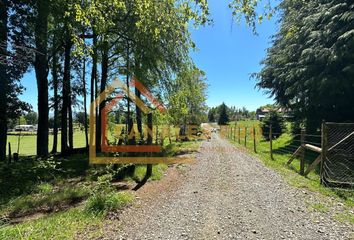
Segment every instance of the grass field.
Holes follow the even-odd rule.
[[[36,142],[37,138],[36,135],[31,135],[25,134],[20,136],[12,135],[8,135],[7,137],[7,141],[10,142],[11,146],[12,153],[13,153],[17,152],[18,146],[19,143],[19,154],[20,156],[24,156],[35,155],[36,153]],[[85,135],[84,131],[75,131],[73,136],[74,140],[74,148],[80,148],[85,147]],[[49,142],[48,146],[49,152],[52,148],[53,142],[53,135],[49,135]],[[60,151],[61,135],[59,132],[58,137],[58,149],[56,150]],[[7,146],[7,153],[8,151],[8,144]]]
[[[7,141],[10,142],[11,146],[12,153],[17,152],[19,145],[19,156],[31,156],[36,154],[36,143],[37,137],[32,133],[24,132],[19,136],[14,134],[19,134],[15,132],[7,136]],[[73,135],[74,141],[74,148],[82,148],[86,146],[85,139],[85,131],[76,130]],[[114,134],[111,133],[108,126],[107,136],[106,136],[109,141],[114,142],[114,136],[118,137],[117,133],[123,129],[125,125],[123,124],[117,124],[113,127],[112,127]],[[155,128],[153,128],[153,136],[154,142],[156,139],[156,130],[159,134],[163,131],[167,139],[167,135],[163,126],[159,126],[158,130]],[[53,144],[53,135],[49,134],[49,141],[48,148],[50,152]],[[175,130],[171,127],[170,129],[171,139],[175,141]],[[61,135],[59,131],[58,138],[58,144],[57,151],[60,152],[61,139]],[[144,136],[147,136],[147,131],[145,126],[143,124]],[[134,126],[135,132],[138,132],[136,124]],[[8,152],[8,144],[7,146],[7,154]]]

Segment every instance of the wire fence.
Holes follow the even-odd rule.
[[[257,125],[250,126],[239,124],[238,124],[221,127],[221,135],[233,142],[245,147],[249,150],[259,154],[263,155],[269,159],[276,161],[281,161],[285,164],[290,165],[291,163],[290,169],[291,168],[303,175],[308,174],[311,170],[316,170],[319,175],[320,169],[317,162],[313,168],[313,162],[320,157],[320,153],[315,151],[305,150],[304,146],[312,147],[316,149],[321,147],[321,132],[308,134],[303,130],[296,133],[290,133],[290,131],[280,132],[274,132],[271,126],[268,131],[263,132],[261,127]],[[300,161],[294,161],[297,157]]]
[[[225,126],[221,127],[221,135],[233,142],[243,146],[256,153],[266,155],[269,159],[277,161],[279,160],[284,161],[300,174],[306,176],[314,169],[321,177],[321,181],[325,186],[332,187],[354,187],[354,124],[348,123],[323,123],[320,131],[316,133],[307,134],[304,129],[297,133],[288,133],[273,132],[271,125],[267,132],[262,132],[262,128],[258,125],[251,126],[238,124]],[[301,161],[293,161],[298,158]]]
[[[354,187],[354,124],[350,124],[326,123],[324,127],[324,136],[325,140],[323,144],[323,158],[321,171],[322,175],[321,174],[323,184],[330,186],[345,186]]]

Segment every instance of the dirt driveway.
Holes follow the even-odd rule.
[[[305,190],[293,188],[286,183],[279,174],[265,167],[259,160],[236,148],[215,134],[210,142],[204,142],[196,156],[196,163],[187,166],[169,169],[163,180],[147,184],[138,192],[138,200],[129,208],[123,211],[119,216],[119,220],[108,221],[104,228],[105,239],[312,239],[350,239],[353,235],[353,225],[337,222],[330,218],[328,212],[315,211],[308,206],[318,201],[318,194],[310,193]]]

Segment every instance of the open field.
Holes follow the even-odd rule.
[[[36,135],[32,135],[24,134],[20,136],[12,135],[8,135],[7,138],[8,142],[10,142],[11,146],[12,153],[13,153],[17,152],[18,146],[19,142],[20,143],[19,148],[19,155],[22,156],[26,156],[35,155],[36,153],[36,142],[37,138]],[[84,131],[75,131],[73,136],[74,140],[74,148],[80,148],[85,147],[85,135]],[[53,141],[53,135],[49,134],[49,142],[48,146],[50,151],[52,149]],[[59,132],[58,137],[58,149],[56,149],[60,152],[61,135]],[[7,146],[7,153],[8,151],[8,144]]]
[[[19,137],[18,132],[13,132],[7,136],[7,141],[10,142],[11,146],[12,153],[16,153],[19,145],[19,156],[31,156],[36,154],[36,142],[37,138],[36,135],[31,132],[22,132]],[[119,137],[119,134],[125,126],[124,124],[117,124],[112,127],[108,127],[106,136],[108,140],[112,143]],[[74,144],[74,148],[81,148],[85,147],[85,131],[75,130],[73,136]],[[157,141],[156,140],[156,135],[160,141],[161,133],[164,135],[166,143],[168,142],[168,135],[166,129],[169,129],[165,126],[160,126],[157,128],[153,127],[153,142]],[[171,141],[176,141],[176,132],[179,133],[175,128],[169,127]],[[50,134],[48,147],[49,151],[52,149],[53,141],[53,136],[54,135]],[[59,131],[58,136],[58,146],[57,151],[60,152],[61,137],[61,133]],[[144,136],[147,136],[147,130],[146,125],[143,125]],[[136,123],[134,125],[134,131],[138,132]],[[8,144],[7,146],[7,154],[8,152]]]

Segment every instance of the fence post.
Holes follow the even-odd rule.
[[[230,137],[229,137],[232,141],[232,133],[233,127],[231,125],[230,130]]]
[[[236,133],[237,123],[235,124],[234,133],[234,138],[233,138],[235,142],[236,140]]]
[[[273,157],[272,141],[272,124],[270,124],[269,132],[270,146],[270,156],[271,160],[274,160]]]
[[[244,143],[245,148],[247,145],[247,127],[245,127],[245,130]]]
[[[240,145],[240,136],[241,128],[239,126],[238,131],[238,142]]]
[[[155,144],[158,145],[158,125],[156,125],[156,140]]]
[[[12,159],[11,146],[11,144],[12,143],[8,142],[8,148],[9,152],[8,163],[11,163]]]
[[[304,175],[305,163],[305,129],[302,128],[301,131],[301,138],[300,136],[301,145],[302,149],[300,159],[300,174],[303,175]]]
[[[321,132],[321,150],[322,148],[321,155],[321,159],[320,172],[321,184],[325,184],[323,177],[324,172],[323,171],[324,166],[324,162],[326,158],[328,143],[328,130],[325,122],[323,119],[322,123]]]
[[[256,146],[256,129],[257,128],[253,127],[253,140],[254,148],[254,152],[257,153]]]

